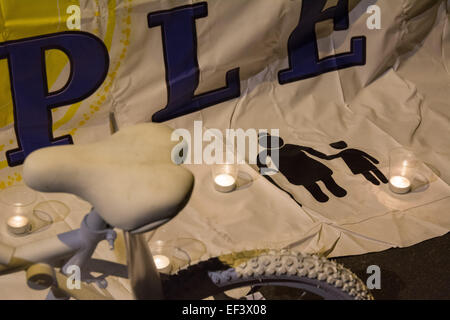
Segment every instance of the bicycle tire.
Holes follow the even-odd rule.
[[[165,298],[171,300],[197,300],[221,294],[226,291],[241,287],[273,285],[297,288],[314,294],[328,300],[373,300],[373,296],[361,280],[353,273],[340,264],[322,257],[285,250],[268,250],[266,251],[251,251],[235,253],[212,258],[189,266],[172,275],[166,275],[162,277]]]

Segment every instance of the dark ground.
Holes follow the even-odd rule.
[[[370,275],[366,273],[367,267],[371,265],[378,265],[381,270],[381,290],[371,290],[374,297],[379,300],[388,299],[445,299],[450,300],[450,232],[444,236],[432,239],[407,248],[397,248],[377,253],[368,254],[357,256],[345,257],[333,259],[342,264],[351,270],[365,282]]]

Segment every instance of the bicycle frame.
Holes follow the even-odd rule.
[[[112,249],[116,238],[116,232],[109,226],[106,223],[93,208],[84,218],[80,228],[45,239],[27,244],[14,248],[0,244],[0,275],[3,275],[27,269],[31,266],[38,263],[46,263],[51,265],[59,260],[69,258],[61,270],[65,275],[67,270],[70,266],[77,266],[82,270],[94,252],[99,242],[103,240],[108,240]],[[146,265],[146,271],[150,273],[151,283],[144,284],[147,288],[142,290],[145,297],[150,296],[153,298],[161,298],[161,284],[158,272],[154,264]],[[126,238],[128,250],[135,244],[142,240],[140,234],[136,234],[126,233]],[[129,272],[139,272],[138,268],[134,267],[135,270],[131,270],[128,262]],[[128,252],[128,257],[133,254],[133,252]]]

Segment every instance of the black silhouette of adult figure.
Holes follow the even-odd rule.
[[[379,164],[378,160],[361,150],[351,148],[347,149],[347,144],[343,141],[333,143],[329,145],[336,149],[346,149],[338,154],[327,157],[329,160],[338,158],[342,158],[354,175],[361,174],[370,182],[375,185],[380,185],[378,179],[385,184],[388,183],[388,180],[378,168],[373,164]]]
[[[330,192],[337,197],[342,197],[346,196],[347,192],[335,182],[332,176],[333,171],[328,167],[308,156],[307,153],[316,157],[323,159],[328,159],[328,156],[309,147],[290,144],[285,144],[281,138],[264,134],[259,136],[259,142],[261,146],[267,149],[267,155],[264,151],[258,155],[257,164],[260,169],[268,167],[266,159],[274,150],[273,145],[278,146],[277,148],[279,159],[277,166],[280,173],[284,175],[291,184],[304,186],[317,201],[322,202],[326,202],[330,199],[321,189],[317,182],[322,181]]]
[[[278,137],[272,137],[267,135],[263,135],[269,139],[265,145],[263,146],[267,149],[265,153],[261,152],[257,158],[257,164],[260,171],[264,178],[265,178],[276,187],[282,191],[288,194],[291,198],[293,200],[302,208],[302,204],[296,200],[294,196],[289,192],[280,187],[270,176],[272,174],[278,173],[279,169],[278,167],[278,163],[274,163],[271,158],[269,162],[267,157],[271,157],[271,150],[276,149],[278,150],[280,145],[284,145],[284,141]],[[260,139],[262,138],[261,133],[258,138]],[[272,140],[275,143],[271,143]],[[275,140],[278,138],[278,141]],[[273,146],[276,145],[276,147]]]

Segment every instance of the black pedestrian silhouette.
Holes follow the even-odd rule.
[[[328,160],[330,157],[309,147],[290,144],[284,144],[284,141],[279,137],[273,137],[268,134],[264,134],[259,137],[259,144],[268,150],[259,154],[257,160],[257,164],[260,169],[269,167],[266,161],[272,150],[278,149],[279,155],[279,163],[274,165],[276,165],[280,173],[284,175],[291,184],[304,186],[318,202],[326,202],[330,199],[321,189],[317,182],[322,181],[330,192],[337,197],[342,197],[346,196],[347,192],[335,182],[332,176],[333,172],[330,168],[308,156],[307,153],[321,159]]]
[[[356,175],[361,174],[370,182],[375,185],[380,185],[378,179],[385,184],[388,183],[388,180],[378,168],[373,164],[379,164],[378,160],[361,150],[351,148],[347,149],[347,144],[343,141],[333,143],[329,145],[336,149],[346,149],[336,155],[328,156],[328,160],[339,158],[341,158],[352,172],[352,173]]]

